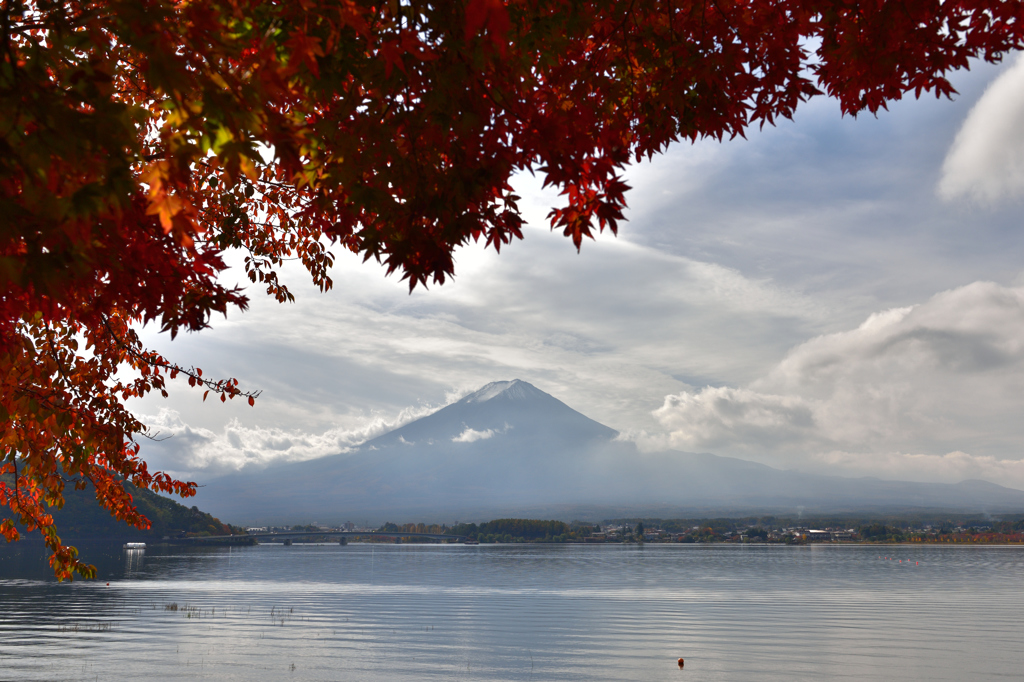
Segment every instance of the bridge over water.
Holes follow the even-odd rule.
[[[325,538],[336,538],[343,544],[350,538],[370,537],[375,538],[390,538],[399,543],[402,538],[426,538],[444,541],[465,542],[469,537],[458,535],[410,532],[370,531],[314,531],[296,530],[298,531],[258,532],[241,535],[204,536],[188,538],[187,540],[198,543],[207,542],[247,544],[256,541],[278,541],[288,544],[297,539],[320,537]]]

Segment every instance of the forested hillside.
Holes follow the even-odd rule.
[[[65,504],[62,510],[51,510],[64,539],[107,537],[115,538],[130,537],[161,539],[166,536],[174,538],[183,535],[218,535],[241,532],[193,506],[189,507],[147,490],[137,488],[126,483],[125,487],[130,492],[139,510],[151,521],[152,527],[147,531],[142,531],[114,519],[109,512],[97,503],[95,493],[91,488],[81,491],[75,490],[70,486],[65,489]]]

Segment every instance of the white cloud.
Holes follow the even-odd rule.
[[[967,197],[990,204],[1003,199],[1020,197],[1024,191],[1024,93],[1024,55],[992,83],[969,113],[946,157],[938,190],[941,197],[948,199]]]
[[[493,429],[489,429],[482,431],[478,431],[468,427],[458,436],[452,438],[452,441],[458,443],[471,443],[476,441],[489,439],[495,435],[495,431]]]
[[[471,443],[476,441],[489,439],[496,435],[507,433],[513,427],[506,422],[501,429],[487,429],[482,431],[478,431],[468,427],[458,436],[452,438],[452,442],[463,443]]]
[[[660,423],[669,430],[672,445],[690,450],[730,446],[737,442],[755,444],[759,448],[774,449],[794,443],[800,443],[814,437],[816,425],[811,407],[801,397],[765,394],[743,388],[707,387],[695,393],[683,393],[667,396],[662,407],[653,412]]]
[[[141,420],[150,427],[150,439],[142,438],[143,454],[154,469],[160,469],[179,476],[190,477],[198,475],[213,476],[249,468],[262,468],[273,463],[305,460],[349,452],[355,446],[435,411],[441,406],[422,406],[406,409],[391,417],[378,416],[365,420],[355,428],[333,428],[317,433],[263,426],[242,425],[238,420],[231,420],[219,431],[191,426],[183,421],[179,413],[170,409],[161,409],[157,415],[140,415]]]
[[[283,306],[257,297],[249,311],[195,337],[180,337],[169,351],[163,338],[151,336],[158,349],[201,366],[208,373],[238,377],[244,386],[265,389],[254,410],[244,405],[203,406],[188,390],[173,394],[170,404],[187,423],[215,429],[232,417],[246,423],[317,433],[338,424],[338,415],[372,414],[419,399],[434,403],[475,390],[493,380],[516,376],[546,390],[584,413],[616,429],[654,425],[650,416],[653,399],[680,388],[687,377],[716,375],[736,382],[753,379],[784,349],[818,331],[829,309],[795,291],[775,286],[769,278],[749,277],[735,269],[669,254],[620,239],[587,244],[581,256],[566,252],[562,236],[531,230],[528,244],[515,244],[499,256],[471,247],[458,251],[460,278],[442,287],[413,293],[351,254],[339,253],[334,291],[321,295],[301,286],[296,304]],[[151,396],[138,411],[153,414],[167,404]],[[745,334],[752,329],[764,330],[771,338]]]
[[[974,455],[960,451],[955,451],[944,454],[876,453],[856,453],[833,451],[815,455],[810,462],[819,467],[837,475],[864,476],[866,471],[880,478],[896,480],[926,480],[942,482],[956,482],[973,479],[980,479],[1011,487],[1024,488],[1024,459],[999,459],[995,457]]]
[[[671,446],[691,450],[711,449],[722,454],[765,456],[775,462],[855,473],[869,473],[951,480],[974,476],[996,481],[1012,474],[1017,485],[1024,484],[1024,465],[1020,461],[1024,439],[1024,324],[1024,288],[1005,287],[991,282],[977,282],[939,294],[919,305],[893,309],[872,315],[856,329],[816,337],[794,348],[765,376],[742,388],[707,387],[667,396],[655,416],[668,433],[666,440]]]

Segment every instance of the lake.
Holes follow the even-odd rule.
[[[354,680],[621,680],[652,681],[971,680],[1019,679],[1024,671],[1024,547],[950,547],[650,545],[312,545],[124,550],[118,545],[80,545],[84,556],[99,566],[99,580],[58,584],[48,576],[41,545],[0,545],[0,680]]]

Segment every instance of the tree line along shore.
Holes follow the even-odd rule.
[[[367,527],[364,540],[390,542],[406,533],[403,542],[420,543],[445,542],[437,539],[412,536],[425,533],[458,536],[480,544],[518,543],[759,543],[800,545],[819,542],[852,543],[1024,544],[1024,514],[998,520],[960,516],[870,518],[846,517],[819,519],[793,519],[773,516],[740,518],[684,519],[633,518],[605,520],[601,522],[544,520],[509,518],[477,523],[436,524],[414,523],[397,524],[389,522],[371,530]],[[271,528],[266,530],[324,532],[332,529],[318,525]],[[351,523],[336,530],[352,529]]]
[[[1024,544],[1024,513],[993,515],[935,511],[884,514],[806,515],[789,516],[777,515],[677,518],[628,517],[607,519],[600,522],[506,518],[477,523],[385,523],[377,527],[357,527],[351,523],[333,525],[309,524],[252,529],[294,533],[308,531],[310,540],[327,531],[365,532],[360,541],[392,542],[403,533],[435,534],[457,536],[481,543],[733,543],[805,544],[818,542],[845,543],[984,544]],[[97,504],[91,491],[66,490],[64,508],[52,512],[69,539],[108,538],[143,540],[149,542],[188,540],[197,537],[247,535],[246,528],[225,523],[208,513],[146,490],[130,487],[134,502],[152,524],[148,530],[137,529],[117,520]],[[440,542],[444,540],[410,537],[401,538],[403,542]]]

